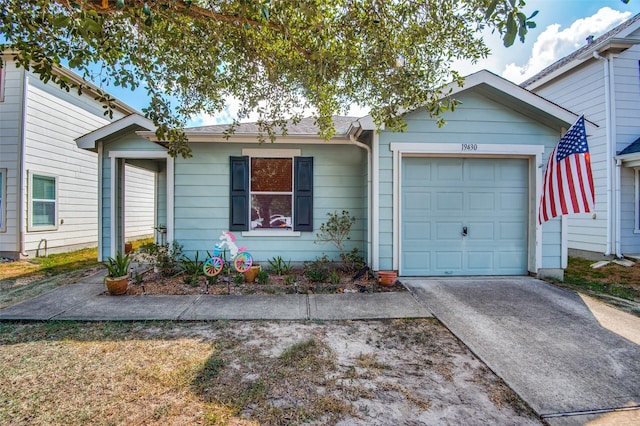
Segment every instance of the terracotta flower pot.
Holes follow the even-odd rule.
[[[393,271],[378,271],[379,283],[384,286],[390,286],[394,285],[397,280],[397,272]]]
[[[260,266],[258,265],[254,265],[250,267],[250,269],[244,272],[245,281],[249,283],[251,283],[255,282],[255,280],[260,270]]]
[[[128,286],[128,275],[120,277],[105,277],[105,283],[108,291],[110,295],[122,295],[126,293]]]

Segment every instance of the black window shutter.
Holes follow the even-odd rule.
[[[241,157],[230,157],[230,216],[229,231],[249,231],[249,158],[247,155]]]
[[[295,207],[294,214],[294,231],[313,231],[313,157],[294,157],[294,203]]]

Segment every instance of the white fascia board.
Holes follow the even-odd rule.
[[[273,143],[267,139],[261,142],[256,134],[237,134],[231,135],[228,139],[219,133],[198,133],[196,134],[187,132],[186,135],[189,143],[221,143],[226,144],[230,143],[257,144],[271,143],[276,144],[291,144],[346,145],[352,144],[350,139],[344,135],[339,135],[329,140],[322,139],[317,134],[309,135],[297,135],[277,136]],[[167,141],[160,141],[156,136],[155,132],[141,131],[137,131],[137,135],[156,143],[167,143]]]
[[[427,144],[421,143],[404,143],[390,143],[390,150],[393,152],[399,152],[405,156],[425,154],[436,155],[441,154],[462,156],[466,155],[473,156],[496,156],[496,155],[513,157],[516,156],[530,156],[544,154],[544,145],[524,145],[502,144],[471,144],[431,143]]]
[[[106,125],[91,132],[76,139],[76,143],[79,148],[91,150],[96,149],[98,141],[126,128],[135,125],[149,130],[156,129],[152,121],[138,114],[131,114]]]

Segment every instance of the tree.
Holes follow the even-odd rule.
[[[456,59],[476,61],[490,54],[479,32],[488,29],[501,33],[505,45],[511,45],[518,36],[522,41],[528,30],[536,25],[521,11],[526,2],[519,0],[262,0],[3,0],[1,7],[0,31],[5,41],[3,48],[12,50],[19,65],[67,89],[74,88],[71,83],[55,73],[55,68],[64,62],[88,79],[130,88],[146,85],[151,101],[144,113],[158,125],[158,137],[170,141],[170,154],[189,156],[190,150],[182,129],[188,118],[199,113],[215,114],[224,109],[227,97],[241,100],[240,118],[257,111],[263,139],[274,139],[279,132],[286,134],[287,115],[295,122],[311,109],[319,126],[321,136],[328,138],[335,134],[330,116],[346,112],[353,103],[369,105],[375,122],[397,130],[403,130],[402,112],[423,105],[434,118],[456,105],[441,89],[449,82],[462,83],[463,79],[450,65]],[[109,112],[115,100],[104,93],[100,98]]]

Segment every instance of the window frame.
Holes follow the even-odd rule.
[[[6,206],[7,202],[6,197],[6,188],[7,172],[7,168],[0,168],[0,232],[6,232],[7,227],[6,224],[6,210],[7,210]]]
[[[29,171],[29,195],[28,200],[29,204],[28,211],[28,231],[32,232],[35,231],[50,231],[58,229],[58,223],[59,181],[58,176],[44,173]],[[54,207],[54,219],[52,225],[33,225],[34,213],[34,201],[53,201]],[[54,180],[55,189],[54,200],[41,199],[43,200],[33,198],[34,180],[37,177],[50,178]]]
[[[295,218],[295,187],[294,183],[295,177],[295,157],[301,157],[301,149],[253,149],[249,148],[242,150],[242,155],[249,158],[249,196],[248,211],[245,213],[248,215],[249,231],[242,231],[242,236],[277,236],[296,237],[301,235],[301,232],[293,230]],[[290,229],[265,228],[263,229],[251,229],[251,207],[252,209],[251,198],[253,194],[250,183],[251,177],[251,160],[254,158],[263,158],[267,159],[271,158],[275,159],[280,158],[290,158],[292,162],[292,168],[291,177],[292,181],[291,200],[291,218],[292,224]]]

